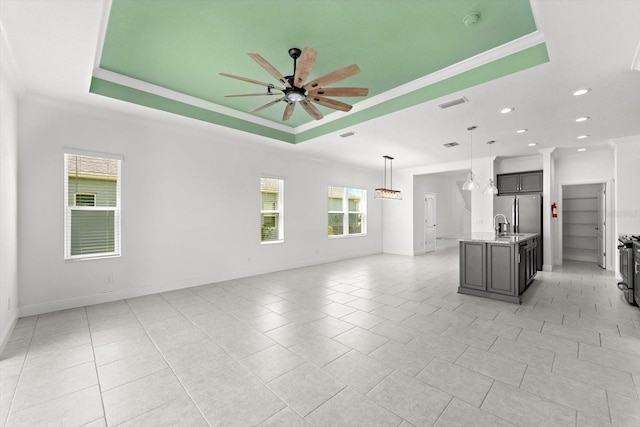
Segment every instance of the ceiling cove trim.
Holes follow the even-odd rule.
[[[355,113],[388,101],[469,71],[495,61],[525,50],[545,42],[543,33],[536,31],[504,44],[434,72],[357,103],[353,107],[350,113]],[[295,128],[296,134],[304,132],[345,116],[333,113],[324,117],[322,123],[316,122],[306,123]]]
[[[93,73],[93,77],[123,86],[145,92],[195,107],[222,114],[258,125],[272,128],[279,131],[295,134],[295,129],[289,126],[258,117],[223,106],[195,97],[188,95],[134,78],[100,68],[96,68]]]
[[[292,136],[296,144],[296,136],[302,133],[315,134],[322,127],[334,121],[344,121],[347,117],[427,87],[447,80],[451,78],[544,43],[544,34],[539,30],[514,40],[407,83],[390,90],[354,104],[348,116],[337,111],[326,115],[321,121],[314,121],[295,127],[272,121],[188,95],[117,73],[102,69],[100,65],[113,0],[105,0],[94,63],[93,78],[146,93],[172,101],[226,116],[232,120],[236,119],[254,126],[270,128],[278,133],[283,132],[291,136],[280,139],[290,141]],[[231,126],[241,131],[241,127]],[[316,128],[316,132],[308,132]],[[305,141],[309,137],[300,139]]]
[[[347,115],[337,121],[330,123],[325,123],[321,126],[296,135],[296,144],[317,137],[351,126],[420,104],[439,99],[492,80],[548,62],[549,58],[545,42],[527,49],[467,71],[430,85],[361,111]]]
[[[110,13],[112,6],[112,0],[104,0],[103,4],[103,8],[97,42],[96,53],[94,60],[94,71],[100,68],[100,64],[102,56],[108,23],[110,18]]]
[[[453,76],[433,84],[429,85],[360,111],[342,116],[339,120],[327,122],[301,133],[294,134],[275,129],[271,126],[265,126],[231,116],[170,99],[165,97],[95,77],[91,80],[90,92],[129,102],[147,107],[169,112],[218,125],[295,144],[342,129],[347,126],[354,126],[365,121],[395,112],[419,104],[438,99],[497,78],[548,62],[549,58],[545,42]]]
[[[494,61],[524,50],[544,42],[544,35],[540,32],[535,32],[502,45],[432,73],[360,102],[354,104],[350,114],[356,113],[450,78]],[[338,111],[328,114],[320,121],[311,122],[295,127],[295,128],[204,100],[114,72],[102,69],[99,65],[94,68],[93,77],[146,92],[182,103],[205,109],[255,124],[268,127],[295,135],[346,117]],[[105,32],[101,32],[98,53],[101,55]],[[100,63],[100,57],[96,55],[96,63]]]

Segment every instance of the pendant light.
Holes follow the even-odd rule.
[[[491,156],[491,147],[495,141],[486,141],[489,146],[489,173],[492,175],[489,175],[489,184],[484,190],[484,194],[488,194],[492,196],[494,196],[499,193],[498,192],[498,188],[493,182],[493,159]]]
[[[471,126],[466,129],[470,132],[470,159],[471,169],[465,182],[461,188],[466,191],[471,191],[479,188],[480,186],[475,177],[473,172],[472,153],[472,138],[473,130],[477,128],[477,126]]]
[[[384,187],[388,186],[387,185],[387,173],[386,175],[387,167],[387,160],[391,161],[390,162],[390,184],[389,188],[376,188],[374,194],[374,198],[378,199],[393,200],[402,200],[401,191],[392,189],[392,162],[394,158],[387,155],[383,156],[385,164],[384,175]]]

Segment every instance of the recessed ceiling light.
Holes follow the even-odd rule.
[[[573,96],[581,96],[586,94],[590,92],[592,90],[589,88],[581,88],[583,89],[579,89],[573,92]]]
[[[502,114],[507,114],[515,110],[515,108],[511,107],[507,107],[500,110],[501,115]]]
[[[584,139],[589,137],[589,135],[581,135],[576,138],[578,139]]]
[[[583,122],[589,120],[590,117],[580,117],[575,120],[577,122]]]
[[[576,151],[581,152],[587,151],[586,150],[586,148],[580,148]]]
[[[531,147],[538,145],[537,143],[529,143],[528,146]]]
[[[517,130],[516,133],[521,134],[527,132],[527,129],[519,129],[521,130]]]

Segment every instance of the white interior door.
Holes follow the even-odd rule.
[[[605,259],[605,246],[606,208],[606,199],[605,186],[606,185],[602,184],[598,192],[598,210],[597,214],[598,218],[598,222],[596,227],[597,243],[598,248],[597,261],[598,265],[602,268],[606,268]]]
[[[424,230],[425,248],[425,252],[435,251],[436,247],[436,193],[425,193],[424,204]]]

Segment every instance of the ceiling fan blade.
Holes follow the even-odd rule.
[[[285,108],[284,113],[282,119],[284,121],[286,121],[291,117],[295,107],[296,102],[288,102],[286,107]]]
[[[361,71],[356,64],[353,64],[348,66],[338,69],[334,71],[309,82],[303,87],[308,91],[321,88],[342,80],[357,74]]]
[[[298,63],[297,64],[296,70],[293,81],[295,86],[302,87],[302,86],[310,74],[317,57],[317,51],[306,46],[303,50]]]
[[[282,94],[281,93],[269,92],[265,92],[261,93],[254,93],[242,94],[238,94],[224,95],[224,97],[239,97],[258,96],[271,96],[276,95],[281,96]]]
[[[270,74],[283,84],[288,88],[291,86],[285,77],[274,67],[262,57],[256,53],[248,53],[248,55]]]
[[[348,104],[338,101],[323,97],[319,96],[311,96],[306,98],[311,101],[329,108],[335,109],[347,112],[351,110],[352,106]]]
[[[326,88],[316,89],[309,92],[309,96],[315,96],[317,95],[324,96],[345,97],[368,96],[368,89],[366,88],[340,87],[342,88]]]
[[[250,110],[250,112],[257,112],[274,105],[284,100],[286,98],[282,97],[280,98],[263,105]]]
[[[219,73],[220,75],[228,77],[247,82],[257,84],[282,91],[285,89],[273,85],[273,84],[263,82],[244,77],[226,73]]]
[[[321,112],[312,104],[306,100],[303,100],[299,102],[308,114],[314,118],[315,120],[319,120],[323,118],[323,116]]]

